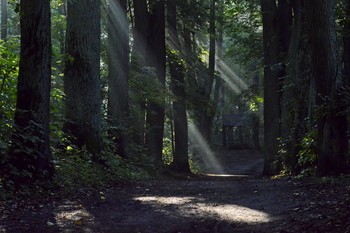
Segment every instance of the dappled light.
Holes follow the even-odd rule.
[[[171,211],[169,209],[165,209],[162,207],[171,205],[171,206],[175,207],[181,216],[188,217],[195,215],[202,215],[207,216],[208,219],[212,218],[216,218],[220,220],[234,223],[236,222],[240,223],[253,224],[265,223],[270,222],[274,220],[270,215],[261,211],[255,210],[250,208],[237,205],[231,205],[220,204],[216,206],[213,206],[205,203],[205,199],[196,197],[173,197],[151,196],[146,197],[136,197],[135,200],[140,201],[145,205],[149,205],[157,211],[164,212]]]
[[[67,203],[57,207],[54,211],[55,221],[55,223],[48,222],[47,224],[50,225],[57,224],[58,227],[64,228],[70,225],[82,225],[84,220],[84,223],[94,224],[94,216],[81,204],[71,203]],[[86,230],[90,229],[87,227],[85,227],[85,231]]]

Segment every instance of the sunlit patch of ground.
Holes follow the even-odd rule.
[[[80,227],[78,226],[84,225],[84,232],[92,232],[92,229],[89,228],[88,225],[93,225],[94,223],[94,216],[86,210],[86,209],[83,205],[74,203],[66,203],[64,204],[59,206],[54,210],[55,219],[57,226],[61,228],[65,228],[68,226],[75,226]],[[53,223],[48,222],[48,225],[53,224]]]
[[[144,204],[149,205],[153,208],[167,215],[171,215],[175,209],[184,217],[190,217],[194,215],[199,216],[205,216],[217,219],[221,221],[225,221],[235,223],[257,224],[270,222],[274,220],[270,215],[261,211],[255,210],[250,208],[237,205],[229,204],[221,204],[205,203],[205,199],[194,197],[165,197],[149,196],[147,197],[137,197],[134,199],[141,202]],[[163,208],[166,207],[172,206],[175,208]]]

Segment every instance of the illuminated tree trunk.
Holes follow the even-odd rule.
[[[92,1],[68,1],[67,6],[67,20],[66,49],[67,59],[66,57],[64,83],[66,98],[66,121],[64,126],[64,130],[67,134],[72,136],[71,141],[79,147],[85,146],[90,153],[96,155],[102,150],[101,127],[101,115],[100,64],[100,0]]]
[[[127,15],[127,0],[110,0],[108,6],[109,10],[108,15],[108,55],[109,61],[108,68],[109,66],[108,85],[108,113],[109,123],[111,127],[110,135],[117,145],[117,154],[125,158],[127,157],[126,151],[127,141],[126,126],[127,128],[128,102],[128,82],[129,60],[129,25]]]
[[[318,173],[321,175],[329,175],[344,173],[346,163],[345,156],[347,152],[347,138],[345,133],[346,119],[339,111],[338,105],[337,83],[340,73],[339,65],[337,57],[337,40],[335,23],[334,0],[309,0],[305,2],[306,16],[311,43],[312,74],[316,86],[316,105],[318,109],[317,122],[318,138],[317,142],[319,159],[318,164]]]
[[[173,102],[174,119],[175,139],[175,147],[174,156],[173,167],[176,171],[183,172],[190,172],[189,164],[188,149],[188,129],[186,109],[186,96],[184,76],[183,69],[183,65],[181,62],[181,47],[180,42],[178,37],[177,22],[177,6],[176,8],[177,1],[172,0],[167,3],[168,11],[169,34],[170,50],[168,55],[171,78],[171,83],[172,91],[175,96]]]
[[[50,96],[51,74],[51,57],[50,0],[20,0],[20,7],[21,48],[20,55],[19,73],[17,91],[17,100],[15,118],[15,131],[12,137],[12,142],[7,163],[9,173],[5,175],[5,179],[13,181],[15,185],[30,184],[34,180],[45,180],[51,177],[53,173],[53,167],[51,163],[51,156],[49,134],[49,108]]]

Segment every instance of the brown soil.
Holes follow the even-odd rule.
[[[216,153],[217,157],[216,166],[203,162],[206,175],[184,178],[134,182],[121,185],[113,188],[96,191],[79,190],[74,196],[64,197],[54,192],[51,197],[40,200],[3,202],[0,208],[0,232],[110,232],[131,233],[135,232],[153,233],[168,232],[172,233],[215,232],[340,232],[350,233],[350,178],[346,176],[335,178],[271,179],[261,178],[263,159],[259,153],[245,150],[238,151],[223,151]]]

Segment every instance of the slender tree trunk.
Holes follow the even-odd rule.
[[[309,0],[305,2],[306,19],[308,23],[308,27],[311,43],[312,72],[316,87],[316,102],[319,112],[317,119],[318,139],[318,154],[319,158],[318,167],[318,171],[320,175],[326,175],[339,174],[344,171],[346,162],[345,157],[347,146],[347,139],[344,130],[342,130],[344,121],[342,116],[339,116],[338,108],[335,106],[337,102],[337,80],[339,73],[339,65],[337,57],[337,51],[335,21],[334,0]]]
[[[160,95],[156,97],[160,100],[157,103],[149,101],[147,105],[147,125],[148,127],[146,137],[147,146],[151,153],[158,161],[162,163],[163,136],[164,132],[165,104],[165,97],[161,96],[165,89],[166,65],[166,58],[165,35],[165,7],[164,0],[160,0],[153,3],[150,12],[150,31],[151,35],[149,39],[149,43],[151,51],[148,55],[149,62],[150,66],[155,68],[157,80],[159,86],[162,90],[159,91]]]
[[[1,0],[1,39],[5,41],[7,40],[7,36],[8,32],[7,33],[8,27],[8,0]]]
[[[131,68],[132,72],[139,74],[143,72],[142,68],[148,66],[147,57],[149,53],[149,47],[148,43],[150,31],[149,28],[149,20],[148,9],[146,0],[133,0],[134,8],[134,23],[135,25],[133,35],[134,33],[134,39],[132,55]],[[146,98],[137,100],[138,102],[134,104],[131,119],[134,124],[133,129],[133,142],[139,145],[144,145],[145,141],[145,124]],[[131,89],[131,93],[132,92],[137,95],[139,90],[135,90]]]
[[[211,121],[212,117],[215,112],[213,101],[211,99],[211,95],[215,77],[215,68],[216,46],[216,25],[215,27],[216,19],[216,0],[211,0],[210,2],[209,37],[209,58],[208,75],[203,74],[199,74],[199,85],[201,98],[203,102],[203,106],[199,106],[198,113],[199,129],[201,133],[208,143],[210,142],[211,132]]]
[[[29,185],[34,180],[45,180],[49,178],[53,175],[53,167],[51,163],[51,156],[49,134],[49,108],[50,96],[51,74],[51,57],[50,0],[20,0],[20,7],[21,48],[20,55],[19,73],[17,91],[17,100],[15,118],[15,131],[12,137],[12,144],[10,149],[8,162],[10,174],[4,177],[12,181],[17,185],[25,184]]]
[[[278,139],[280,136],[280,95],[279,72],[277,67],[280,62],[279,57],[279,41],[277,8],[275,0],[261,0],[261,6],[263,19],[264,61],[264,146],[265,154],[264,175],[275,175],[280,169],[280,165],[273,166],[276,160],[278,151]]]
[[[128,82],[129,60],[129,25],[127,15],[127,0],[110,0],[108,7],[108,55],[109,59],[108,92],[108,113],[109,123],[112,129],[110,131],[110,135],[117,145],[117,154],[125,158],[127,157],[126,151],[127,139],[126,127],[128,111]]]
[[[186,97],[184,75],[183,69],[183,65],[181,59],[181,47],[180,42],[178,37],[177,22],[177,7],[176,5],[178,0],[168,0],[167,4],[168,10],[169,35],[170,47],[170,51],[168,55],[169,59],[169,63],[171,78],[171,83],[172,91],[175,97],[173,102],[174,118],[175,140],[175,150],[174,157],[173,166],[176,171],[190,173],[188,150],[188,129],[186,109]]]
[[[71,140],[75,144],[80,147],[85,146],[89,152],[97,156],[100,152],[102,148],[101,127],[101,119],[100,70],[100,0],[92,1],[68,1],[67,12],[66,55],[65,72],[64,83],[66,98],[66,121],[64,127],[64,131],[69,135],[73,136]]]

